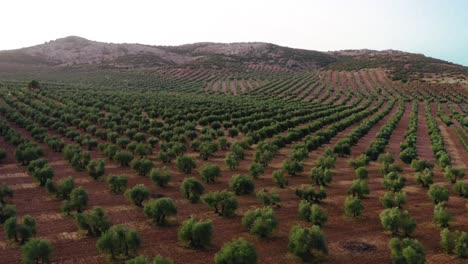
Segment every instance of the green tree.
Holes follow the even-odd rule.
[[[87,166],[88,175],[95,180],[97,180],[103,176],[105,172],[105,162],[102,160],[91,160]]]
[[[406,203],[407,198],[406,197],[406,193],[402,191],[398,192],[393,192],[389,191],[384,194],[385,195],[381,198],[381,202],[383,206],[385,209],[390,208],[396,207],[401,208],[402,205]]]
[[[157,168],[153,168],[150,172],[150,177],[153,182],[160,187],[164,187],[167,186],[171,178],[169,171],[165,168],[161,169]]]
[[[344,203],[344,210],[345,214],[352,217],[356,217],[361,215],[362,211],[364,208],[364,206],[363,206],[360,198],[355,196],[347,196]]]
[[[90,161],[91,160],[89,152],[81,152],[81,151],[74,154],[71,160],[71,163],[74,169],[78,171],[82,171],[86,168]]]
[[[450,232],[447,227],[441,231],[441,241],[440,243],[443,249],[449,254],[453,254],[459,257],[464,258],[468,258],[468,233],[459,231]]]
[[[162,256],[159,255],[155,257],[151,263],[146,256],[138,256],[132,259],[126,261],[125,264],[173,264],[173,262],[171,259],[162,257]]]
[[[284,188],[288,185],[288,181],[284,175],[284,171],[282,170],[274,170],[272,174],[273,181],[277,187]]]
[[[213,183],[217,180],[215,179],[221,176],[221,170],[218,164],[207,163],[200,169],[200,173],[202,180],[203,180],[207,183]]]
[[[196,162],[194,158],[189,156],[178,156],[176,160],[176,165],[179,170],[184,173],[189,174],[191,173],[192,169],[194,169],[196,166]]]
[[[215,212],[221,216],[230,217],[228,216],[233,216],[238,206],[238,203],[235,197],[231,192],[225,190],[219,191],[209,192],[202,196],[202,201],[215,210]]]
[[[51,244],[48,240],[38,239],[31,239],[21,248],[22,256],[22,264],[36,264],[40,263],[45,264],[50,264],[51,262],[50,257],[52,252],[52,248]]]
[[[319,206],[317,204],[313,204],[305,200],[302,200],[299,204],[299,208],[298,210],[299,214],[299,218],[307,221],[313,223],[311,224],[319,226],[321,227],[325,225],[328,219],[327,216],[326,212]]]
[[[118,162],[122,167],[127,167],[129,166],[131,161],[134,159],[134,155],[131,152],[123,150],[119,150],[121,151],[116,152],[114,156],[114,160]]]
[[[79,213],[83,212],[83,210],[87,207],[88,203],[88,195],[84,188],[81,185],[80,187],[73,189],[71,193],[70,194],[70,200],[66,200],[63,202],[62,209],[65,213],[69,214],[70,211],[75,210]]]
[[[430,162],[425,160],[417,160],[415,159],[411,161],[411,166],[416,172],[420,172],[427,168],[431,170],[432,170],[434,166],[435,165]]]
[[[332,172],[327,168],[320,166],[316,166],[311,170],[310,177],[317,185],[323,186],[327,186],[332,180]]]
[[[141,246],[141,241],[137,232],[134,230],[128,228],[124,225],[114,225],[99,238],[97,242],[97,249],[101,252],[110,254],[112,259],[121,258],[127,259],[135,254],[137,249]]]
[[[250,177],[243,175],[236,175],[232,176],[230,181],[229,183],[229,187],[236,195],[240,195],[249,194],[253,192],[255,188],[254,182],[253,181]]]
[[[187,245],[191,247],[198,248],[205,248],[209,246],[211,242],[212,234],[213,224],[211,220],[204,221],[195,219],[191,217],[182,223],[181,227],[178,231],[178,237],[180,241]]]
[[[199,150],[200,157],[204,160],[208,160],[208,158],[212,156],[218,149],[218,144],[211,142],[207,141],[209,142],[205,142],[200,145]]]
[[[302,162],[297,161],[293,160],[286,159],[283,163],[283,170],[287,172],[289,175],[294,176],[299,173],[303,172],[304,168]]]
[[[1,204],[5,204],[5,197],[9,197],[12,198],[13,196],[13,191],[9,186],[5,184],[1,184],[0,187],[0,202]]]
[[[264,173],[265,169],[265,167],[258,163],[254,162],[250,164],[248,168],[250,174],[254,179],[258,179],[260,176],[260,175]]]
[[[75,186],[73,177],[70,176],[60,181],[58,185],[56,187],[55,185],[51,179],[49,179],[46,183],[46,188],[49,193],[55,193],[56,197],[61,200],[66,200],[70,199],[70,195]]]
[[[231,152],[230,152],[226,154],[225,161],[224,159],[226,166],[231,170],[236,170],[240,163],[240,159],[235,153]]]
[[[301,186],[295,189],[295,194],[301,199],[314,203],[319,203],[319,202],[327,197],[327,194],[325,189],[322,185],[317,191],[314,187],[315,186],[305,185],[301,185]]]
[[[177,214],[177,210],[175,205],[172,200],[173,199],[167,198],[158,198],[160,199],[150,200],[145,204],[144,209],[144,214],[149,218],[153,219],[154,222],[158,225],[162,225],[166,224],[167,217],[176,215]]]
[[[102,207],[96,207],[91,210],[86,211],[82,213],[77,213],[75,217],[78,227],[83,230],[87,231],[88,235],[95,237],[99,237],[110,228],[112,224],[106,212]]]
[[[127,190],[125,194],[131,202],[135,205],[139,207],[142,207],[143,202],[149,199],[150,197],[150,193],[144,184],[137,184],[132,188]]]
[[[445,204],[443,201],[442,203],[436,204],[434,208],[434,216],[433,218],[436,225],[440,227],[445,228],[449,226],[449,222],[452,220],[452,216],[445,208]]]
[[[275,206],[279,207],[280,205],[280,198],[278,194],[273,192],[269,192],[268,190],[262,189],[264,190],[257,191],[256,194],[257,198],[261,201],[264,206]]]
[[[368,181],[366,180],[356,179],[358,180],[353,180],[350,188],[347,192],[348,194],[358,198],[361,199],[365,198],[369,193]]]
[[[364,167],[359,167],[355,169],[355,173],[357,178],[363,180],[367,180],[368,178],[368,170]]]
[[[425,251],[421,243],[415,239],[403,238],[405,239],[393,238],[389,241],[389,246],[391,253],[392,263],[413,264],[425,264]]]
[[[127,189],[128,181],[128,176],[126,175],[110,175],[107,180],[107,182],[110,188],[111,193],[118,194],[125,193],[123,192]]]
[[[422,171],[416,173],[416,181],[424,187],[429,187],[433,182],[433,172],[429,169],[427,168]]]
[[[44,167],[35,169],[32,173],[33,178],[34,178],[38,181],[39,181],[40,186],[45,186],[46,183],[48,179],[52,179],[54,175],[54,171],[53,170],[49,165],[45,165]]]
[[[397,174],[396,172],[390,172],[384,175],[384,177],[383,186],[384,184],[385,189],[395,192],[397,192],[401,191],[403,187],[404,187],[406,182],[406,178]]]
[[[0,203],[0,224],[2,224],[8,219],[16,216],[16,207],[13,205],[4,204]]]
[[[326,240],[324,235],[319,226],[313,226],[309,228],[303,228],[298,225],[294,225],[291,229],[289,237],[288,251],[304,260],[307,260],[316,258],[320,255],[328,255],[328,250]]]
[[[447,166],[444,170],[444,175],[447,180],[451,183],[454,184],[458,180],[463,178],[464,176],[464,170],[461,168],[452,168],[451,166]]]
[[[257,264],[257,255],[255,249],[253,245],[242,238],[240,238],[224,244],[220,251],[216,254],[214,258],[215,264],[247,264],[245,263],[253,264]]]
[[[428,191],[428,196],[435,204],[439,204],[439,203],[448,201],[449,199],[449,192],[447,188],[439,185],[434,184],[432,185],[431,185]]]
[[[242,221],[242,225],[250,230],[251,233],[260,236],[261,238],[265,238],[270,237],[278,225],[278,221],[275,215],[273,210],[269,207],[261,208],[254,210],[250,210],[245,213]]]
[[[23,218],[23,223],[18,225],[16,217],[12,217],[5,221],[4,226],[5,234],[8,239],[13,239],[18,242],[22,245],[26,242],[33,236],[36,234],[36,223],[34,218],[26,214]]]
[[[404,210],[403,210],[396,207],[387,209],[380,213],[380,219],[384,230],[392,232],[392,235],[396,235],[401,232],[406,236],[410,236],[413,232],[416,227],[416,222],[411,216],[408,211]]]
[[[185,178],[180,188],[180,189],[182,195],[193,203],[195,203],[199,201],[201,195],[203,194],[204,190],[203,184],[200,181],[193,177],[188,177],[190,178]]]
[[[147,176],[150,172],[153,167],[151,160],[145,159],[133,159],[131,162],[131,167],[136,171],[139,176]]]

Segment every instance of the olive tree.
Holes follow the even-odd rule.
[[[102,160],[91,160],[87,166],[88,175],[95,180],[97,180],[103,176],[105,172],[105,162]]]
[[[65,200],[62,205],[62,211],[68,214],[71,212],[69,211],[75,210],[79,213],[83,212],[83,210],[87,207],[88,203],[88,195],[84,188],[80,186],[80,187],[73,189],[71,193],[70,194],[70,198],[69,200]]]
[[[380,198],[382,204],[385,209],[390,208],[396,207],[401,208],[402,205],[406,203],[407,198],[406,197],[406,193],[402,191],[398,192],[394,192],[388,191]]]
[[[348,194],[358,198],[361,199],[369,195],[369,191],[370,193],[367,180],[356,179],[358,180],[353,180],[350,188],[347,192]]]
[[[238,206],[238,203],[234,194],[225,190],[220,191],[216,191],[207,193],[202,196],[202,201],[215,210],[216,211],[213,212],[225,217],[233,216]]]
[[[391,253],[392,263],[400,263],[417,264],[421,264],[425,263],[425,251],[421,243],[415,239],[403,238],[405,239],[393,238],[389,241],[389,246]]]
[[[1,204],[5,204],[5,197],[9,197],[12,198],[13,196],[13,191],[9,186],[4,183],[0,185],[0,202]]]
[[[213,225],[212,221],[208,220],[204,221],[195,219],[191,217],[182,223],[182,225],[178,231],[178,236],[179,240],[188,246],[196,248],[205,248],[209,246],[211,242]]]
[[[288,181],[284,175],[284,171],[282,170],[275,170],[274,172],[273,170],[272,177],[273,181],[277,187],[284,188],[288,185]]]
[[[4,204],[0,203],[0,224],[2,224],[8,219],[16,216],[16,208],[14,205]]]
[[[17,223],[17,218],[13,217],[9,218],[3,225],[7,239],[13,239],[18,242],[22,245],[26,242],[33,236],[36,234],[36,222],[34,218],[26,214],[23,218],[23,223],[21,224]]]
[[[235,175],[233,176],[232,176],[230,181],[229,183],[229,187],[236,195],[240,195],[249,194],[253,192],[255,187],[253,180],[249,177],[244,175]]]
[[[264,173],[265,169],[265,168],[262,164],[254,162],[250,164],[248,168],[250,174],[254,179],[258,179],[260,175]]]
[[[242,221],[242,225],[250,230],[251,233],[257,235],[262,238],[270,237],[278,225],[278,221],[272,209],[268,207],[261,208],[254,210],[250,210],[245,213]]]
[[[200,197],[203,193],[204,191],[204,187],[202,183],[200,181],[193,177],[188,177],[190,178],[185,178],[181,185],[180,190],[182,195],[193,203],[195,203],[199,201]]]
[[[262,189],[264,190],[257,191],[256,194],[257,198],[261,201],[264,206],[275,206],[280,207],[280,198],[278,194],[273,192],[269,192],[268,190]]]
[[[449,200],[449,192],[447,188],[439,185],[438,185],[435,184],[431,185],[427,193],[429,198],[436,204],[438,204],[442,202],[445,202]]]
[[[294,225],[291,229],[289,236],[288,251],[304,260],[308,260],[313,259],[321,255],[328,255],[328,250],[326,240],[324,234],[321,230],[320,227],[315,225],[309,228],[304,228],[298,225]]]
[[[427,168],[422,171],[416,173],[416,181],[424,187],[427,188],[433,183],[433,175],[434,177],[432,170],[431,170]]]
[[[360,198],[355,196],[347,196],[344,202],[344,210],[345,214],[349,216],[354,217],[360,216],[364,208],[364,206],[363,206]]]
[[[121,167],[127,167],[129,166],[131,161],[134,159],[134,155],[130,152],[125,150],[121,150],[117,152],[116,152],[113,159],[119,163]]]
[[[221,176],[221,170],[218,164],[207,163],[200,169],[200,173],[202,180],[203,180],[207,183],[213,183],[217,180],[215,179]]]
[[[450,232],[448,228],[446,228],[441,231],[441,239],[440,243],[445,252],[449,254],[453,254],[459,257],[464,258],[468,258],[468,233],[462,231],[458,231]]]
[[[177,214],[177,210],[175,205],[172,200],[173,199],[167,198],[161,198],[157,199],[150,200],[145,204],[144,209],[144,214],[149,218],[153,219],[154,223],[158,225],[162,225],[166,224],[167,217],[173,216]]]
[[[131,167],[136,171],[139,176],[147,176],[150,172],[153,167],[151,160],[145,159],[133,159],[130,164]]]
[[[242,263],[257,264],[257,255],[255,249],[253,245],[242,238],[238,238],[240,239],[233,240],[223,245],[220,251],[216,254],[214,258],[215,264],[244,264]]]
[[[118,194],[125,193],[123,192],[127,189],[128,181],[128,176],[126,175],[110,175],[107,180],[110,190],[111,193]]]
[[[231,152],[230,152],[226,154],[225,160],[224,160],[226,165],[230,170],[234,170],[239,166],[240,162],[240,158],[235,153]]]
[[[132,188],[127,190],[125,193],[130,202],[139,207],[142,207],[143,202],[149,199],[150,195],[150,191],[146,188],[144,184],[137,184]]]
[[[50,264],[51,262],[50,258],[52,251],[52,247],[51,243],[47,240],[41,239],[31,239],[21,248],[22,258],[22,264],[38,264],[36,263]]]
[[[313,223],[311,224],[319,226],[321,227],[325,225],[328,219],[326,212],[318,205],[317,204],[313,204],[305,200],[302,200],[299,204],[298,214],[299,212],[299,218],[307,221]]]
[[[77,213],[75,217],[78,227],[82,230],[86,230],[88,235],[95,237],[99,237],[110,228],[112,224],[106,212],[102,207],[96,207],[92,209],[81,213]]]
[[[135,230],[129,228],[124,225],[114,225],[105,232],[102,235],[98,240],[96,245],[98,250],[103,253],[110,253],[112,259],[121,258],[126,259],[135,255],[137,249],[141,246],[141,242],[140,238],[138,234]]]
[[[169,171],[165,168],[160,169],[158,168],[153,168],[150,172],[150,177],[154,184],[155,184],[160,187],[164,187],[167,186],[171,178]]]
[[[445,208],[445,204],[443,201],[442,203],[436,204],[434,208],[434,216],[433,218],[436,225],[440,227],[445,228],[449,226],[449,222],[452,220],[452,216]]]
[[[194,158],[189,156],[178,156],[176,160],[176,165],[179,170],[184,173],[189,174],[191,173],[192,169],[194,169],[196,166],[196,162]]]
[[[400,233],[406,236],[410,236],[413,232],[416,227],[416,222],[409,213],[408,211],[404,210],[395,207],[393,208],[386,209],[379,215],[383,228],[387,231],[391,231],[392,235],[396,235]]]

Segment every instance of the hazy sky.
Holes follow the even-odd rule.
[[[98,41],[139,43],[161,45],[174,45],[204,41],[225,42],[262,41],[299,48],[319,50],[359,49],[363,48],[378,49],[395,49],[412,52],[421,53],[468,66],[468,1],[460,0],[321,0],[289,0],[285,1],[265,0],[163,0],[134,0],[130,1],[112,0],[83,0],[77,1],[55,0],[1,0],[0,5],[0,50],[18,48],[42,43],[46,41],[71,35],[75,35]]]

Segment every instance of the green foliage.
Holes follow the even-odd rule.
[[[240,162],[240,158],[235,153],[231,152],[230,152],[226,154],[225,160],[224,160],[226,165],[230,170],[234,170],[239,166]]]
[[[298,225],[294,225],[291,229],[289,236],[288,251],[306,261],[307,260],[314,259],[320,256],[328,255],[328,250],[326,240],[323,232],[321,231],[319,226],[313,226],[309,228],[303,228]]]
[[[447,188],[439,185],[434,184],[432,185],[431,185],[427,193],[428,197],[436,204],[438,204],[442,202],[445,202],[449,200],[449,192]]]
[[[458,180],[463,178],[464,176],[464,170],[461,168],[454,168],[450,166],[446,166],[444,170],[444,175],[447,180],[451,183],[454,184]]]
[[[71,160],[71,164],[75,170],[79,171],[83,171],[86,168],[90,161],[91,160],[89,152],[81,152],[81,151],[74,154]]]
[[[46,184],[46,188],[49,193],[50,194],[54,192],[57,198],[57,199],[64,200],[68,200],[70,199],[70,195],[75,186],[73,177],[70,176],[60,181],[58,185],[56,187],[50,178]]]
[[[240,195],[249,194],[253,192],[255,188],[254,182],[253,181],[250,177],[243,175],[236,175],[232,176],[230,181],[229,183],[229,187],[236,195]]]
[[[128,176],[126,175],[110,175],[107,180],[111,193],[118,194],[122,194],[127,189],[128,181]]]
[[[147,176],[150,172],[153,167],[151,160],[145,159],[133,159],[130,164],[133,170],[134,169],[136,171],[139,176]]]
[[[175,205],[172,200],[173,199],[167,198],[158,198],[160,199],[150,200],[145,204],[144,209],[144,214],[149,218],[153,219],[154,223],[158,225],[163,225],[167,223],[167,217],[173,216],[177,214],[177,210]]]
[[[367,180],[368,178],[368,170],[364,167],[359,167],[355,169],[355,173],[357,178],[363,180]]]
[[[310,173],[310,178],[318,185],[323,186],[327,186],[332,180],[332,172],[327,168],[320,166],[312,168],[311,172]]]
[[[125,193],[126,195],[130,201],[132,203],[137,206],[142,207],[143,202],[149,199],[150,195],[150,193],[144,184],[138,184],[133,187],[134,188],[128,189]]]
[[[16,217],[12,217],[5,221],[4,226],[3,225],[5,232],[6,238],[10,240],[13,239],[18,242],[22,245],[26,242],[33,236],[36,234],[36,223],[34,218],[26,214],[23,218],[23,223],[18,225]]]
[[[319,226],[321,227],[325,225],[328,219],[327,216],[326,212],[319,206],[317,204],[313,204],[305,200],[302,200],[299,204],[299,208],[298,210],[299,214],[299,218],[307,221],[313,223],[311,224]]]
[[[153,182],[160,187],[164,187],[167,186],[171,178],[169,171],[165,168],[161,169],[157,168],[153,168],[150,172],[150,177]]]
[[[224,244],[220,251],[216,254],[214,258],[215,264],[247,264],[245,263],[253,264],[257,264],[257,255],[254,246],[242,238],[240,238]]]
[[[251,233],[257,235],[262,238],[270,237],[278,225],[278,221],[275,215],[273,210],[269,207],[259,209],[246,211],[242,220],[242,225],[250,230]]]
[[[198,248],[207,248],[211,242],[213,225],[211,220],[204,221],[195,219],[191,217],[187,220],[183,222],[181,227],[179,228],[178,235],[179,240],[187,245],[191,247]]]
[[[4,202],[5,197],[9,197],[12,198],[13,196],[13,190],[7,185],[3,183],[3,184],[0,185],[0,202],[1,204],[5,204],[5,200]]]
[[[280,205],[280,199],[279,195],[273,192],[269,192],[268,190],[262,189],[264,190],[257,191],[256,194],[257,198],[261,201],[264,206],[275,206],[279,207]]]
[[[425,170],[416,173],[416,181],[424,187],[428,188],[433,182],[433,172],[428,168],[423,169]]]
[[[298,161],[287,159],[283,161],[283,170],[287,172],[289,175],[294,176],[299,173],[303,172],[304,168],[303,163]]]
[[[398,192],[394,192],[388,191],[380,199],[382,204],[385,209],[390,208],[396,207],[401,208],[402,205],[406,203],[407,198],[406,197],[406,193],[402,191]]]
[[[250,164],[248,168],[249,172],[252,177],[252,178],[256,179],[260,178],[258,177],[263,174],[265,170],[265,167],[258,163],[254,162]]]
[[[225,190],[219,191],[209,192],[202,196],[202,201],[215,210],[214,212],[221,216],[228,217],[233,216],[238,206],[238,203],[235,196],[230,192]]]
[[[353,180],[350,188],[347,192],[348,194],[358,198],[361,199],[368,195],[370,193],[368,185],[368,181],[366,180],[356,179],[358,180]]]
[[[8,219],[16,216],[16,207],[13,205],[4,204],[0,203],[0,224],[2,224]]]
[[[121,167],[127,167],[129,166],[131,161],[134,159],[134,155],[131,152],[123,150],[119,150],[121,151],[116,152],[113,159],[119,163]]]
[[[449,223],[452,219],[452,215],[445,209],[445,204],[443,201],[442,203],[436,204],[434,208],[434,216],[433,218],[436,225],[443,228],[449,227]]]
[[[38,264],[36,263],[50,264],[51,262],[50,258],[52,251],[52,247],[51,243],[47,240],[39,239],[31,239],[21,248],[22,258],[22,264]]]
[[[434,166],[435,165],[430,162],[426,160],[416,160],[416,159],[411,162],[411,166],[416,172],[420,172],[427,168],[431,170],[432,170]]]
[[[79,228],[83,230],[86,230],[88,235],[95,237],[99,237],[110,228],[112,224],[109,219],[106,212],[102,207],[96,207],[91,210],[86,211],[83,213],[76,213],[75,219]]]
[[[180,190],[182,195],[193,203],[195,203],[199,201],[200,197],[203,193],[204,191],[204,187],[202,183],[200,181],[193,177],[188,177],[190,178],[185,178],[181,185]]]
[[[88,175],[95,180],[97,180],[101,178],[104,175],[105,171],[105,162],[102,160],[91,160],[87,166]]]
[[[425,251],[421,243],[415,239],[403,238],[405,239],[393,238],[389,241],[389,246],[391,253],[392,263],[405,264],[425,264]]]
[[[468,258],[468,233],[460,231],[451,232],[446,228],[441,231],[441,240],[440,244],[446,253],[455,255],[462,258]]]
[[[200,157],[204,160],[208,160],[208,158],[212,156],[218,149],[218,144],[217,144],[213,142],[205,142],[200,145],[199,150]]]
[[[401,233],[406,236],[410,236],[413,232],[416,227],[416,222],[411,216],[408,211],[404,210],[403,210],[396,207],[387,209],[380,213],[380,217],[381,223],[385,231],[391,231],[393,235],[397,235],[397,234]]]
[[[215,179],[221,176],[221,170],[218,164],[207,163],[200,169],[200,173],[202,180],[203,180],[207,183],[213,183],[217,180]]]
[[[137,250],[141,245],[141,241],[136,231],[128,228],[124,225],[113,225],[110,229],[103,233],[101,237],[98,240],[96,245],[98,250],[103,253],[109,253],[112,259],[120,258],[127,259],[135,255]]]
[[[295,194],[301,199],[314,203],[319,203],[319,202],[327,197],[326,191],[324,187],[320,186],[319,190],[316,190],[313,186],[307,185],[301,185],[300,187],[295,189]]]
[[[364,206],[363,206],[360,198],[359,197],[351,196],[347,196],[344,202],[344,211],[346,215],[353,217],[357,217],[361,215],[364,208]]]
[[[36,168],[32,173],[33,178],[34,178],[38,181],[39,181],[40,186],[44,186],[48,179],[52,179],[54,175],[54,171],[53,170],[50,166],[46,164],[44,167],[40,168]]]
[[[284,171],[282,170],[274,170],[272,174],[272,178],[275,185],[281,188],[285,188],[288,184],[288,181],[284,175]]]
[[[353,159],[350,159],[349,164],[352,167],[356,169],[360,167],[364,167],[370,162],[370,158],[366,155],[365,154],[361,154],[361,155]]]
[[[184,173],[189,174],[191,173],[192,169],[194,169],[196,166],[196,162],[194,158],[189,156],[178,156],[176,160],[176,165],[179,170]]]
[[[453,189],[456,194],[461,197],[468,198],[468,183],[460,182],[462,181],[458,181],[453,185]]]
[[[404,187],[406,182],[406,178],[400,175],[395,172],[390,172],[386,174],[385,173],[383,184],[385,189],[395,192],[397,192],[401,191],[403,187]]]
[[[79,213],[83,212],[83,210],[87,207],[88,203],[88,195],[84,188],[80,186],[80,187],[73,189],[71,193],[70,194],[70,198],[69,200],[65,200],[62,205],[62,211],[68,214],[71,212],[69,211],[75,210]]]
[[[126,261],[125,264],[173,264],[173,262],[171,259],[162,257],[162,256],[159,255],[155,257],[151,263],[146,256],[138,256],[132,259]]]

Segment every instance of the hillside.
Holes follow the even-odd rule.
[[[468,75],[468,68],[463,66],[417,54],[391,50],[378,51],[370,50],[349,50],[324,52],[284,47],[268,43],[255,42],[243,43],[212,43],[208,42],[189,44],[177,46],[154,46],[138,44],[120,44],[97,42],[74,36],[70,36],[30,47],[14,50],[0,51],[0,71],[15,71],[28,69],[32,67],[53,68],[74,65],[93,65],[122,68],[186,67],[195,68],[241,68],[245,66],[272,66],[292,70],[315,69],[350,70],[357,70],[371,68],[378,68],[386,70],[394,80],[400,80],[404,81],[425,79],[430,80],[447,78],[451,81],[465,81]]]

